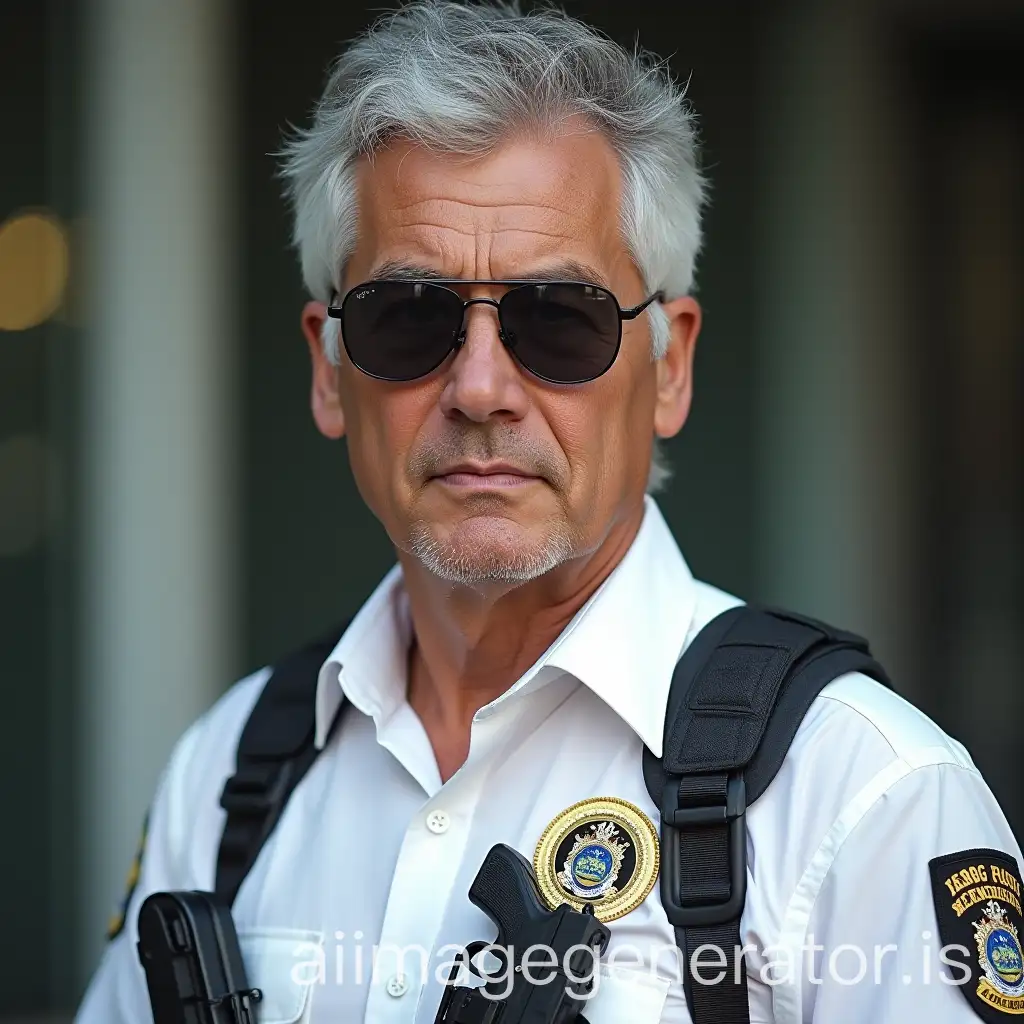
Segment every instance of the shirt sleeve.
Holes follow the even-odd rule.
[[[186,834],[186,799],[183,766],[189,761],[196,731],[194,727],[180,739],[161,778],[148,815],[144,838],[136,864],[138,876],[124,910],[124,924],[119,932],[108,944],[75,1018],[75,1024],[145,1024],[153,1020],[144,973],[137,955],[137,917],[142,902],[151,892],[192,888],[179,847],[181,837]]]
[[[1015,862],[1020,876],[1021,850],[993,794],[973,766],[946,762],[915,767],[894,765],[890,769],[897,777],[867,807],[834,849],[827,837],[819,854],[831,859],[806,918],[798,1007],[791,1019],[822,1024],[843,1020],[890,1024],[919,1020],[935,1024],[964,1024],[980,1019],[961,987],[967,975],[962,964],[971,963],[978,970],[977,951],[954,952],[951,941],[940,934],[928,862],[960,852],[995,850]],[[998,1011],[984,1019],[1013,1019]]]
[[[154,891],[205,890],[213,889],[217,854],[224,818],[219,799],[225,779],[233,773],[239,735],[271,671],[265,667],[236,683],[179,738],[158,784],[148,816],[148,826],[136,884],[126,905],[122,930],[108,944],[75,1018],[75,1024],[146,1024],[152,1020],[145,975],[137,956],[137,918],[143,900]]]

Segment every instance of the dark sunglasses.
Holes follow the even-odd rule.
[[[594,380],[608,370],[615,361],[621,341],[622,321],[634,319],[653,302],[664,298],[664,292],[656,292],[639,305],[624,310],[608,289],[583,282],[452,280],[376,280],[356,286],[347,293],[340,306],[328,306],[327,315],[340,320],[344,346],[353,364],[369,376],[390,381],[411,381],[433,372],[465,342],[465,309],[477,303],[497,308],[501,342],[521,366],[538,378],[556,384],[578,384]],[[451,287],[479,284],[509,286],[499,300],[483,297],[464,299]]]

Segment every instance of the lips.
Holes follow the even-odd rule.
[[[458,463],[438,474],[434,478],[450,486],[461,487],[482,487],[493,488],[518,486],[540,479],[535,475],[509,463],[490,463],[486,464],[468,463]]]
[[[514,476],[528,478],[532,478],[536,475],[509,463],[499,462],[485,464],[471,463],[466,462],[457,464],[443,470],[438,476],[465,475],[472,475],[484,477],[498,475]]]

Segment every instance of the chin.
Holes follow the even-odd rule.
[[[503,517],[474,517],[457,525],[422,522],[414,524],[410,537],[409,550],[429,572],[448,582],[468,586],[490,583],[524,583],[541,576],[572,558],[576,553],[569,529],[563,525],[545,524],[544,532],[540,534]]]

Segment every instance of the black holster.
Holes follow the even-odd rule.
[[[153,1015],[154,1024],[256,1024],[255,1004],[262,998],[260,991],[249,986],[230,908],[225,901],[212,893],[191,891],[155,892],[142,903],[138,920],[138,954],[145,972]]]

